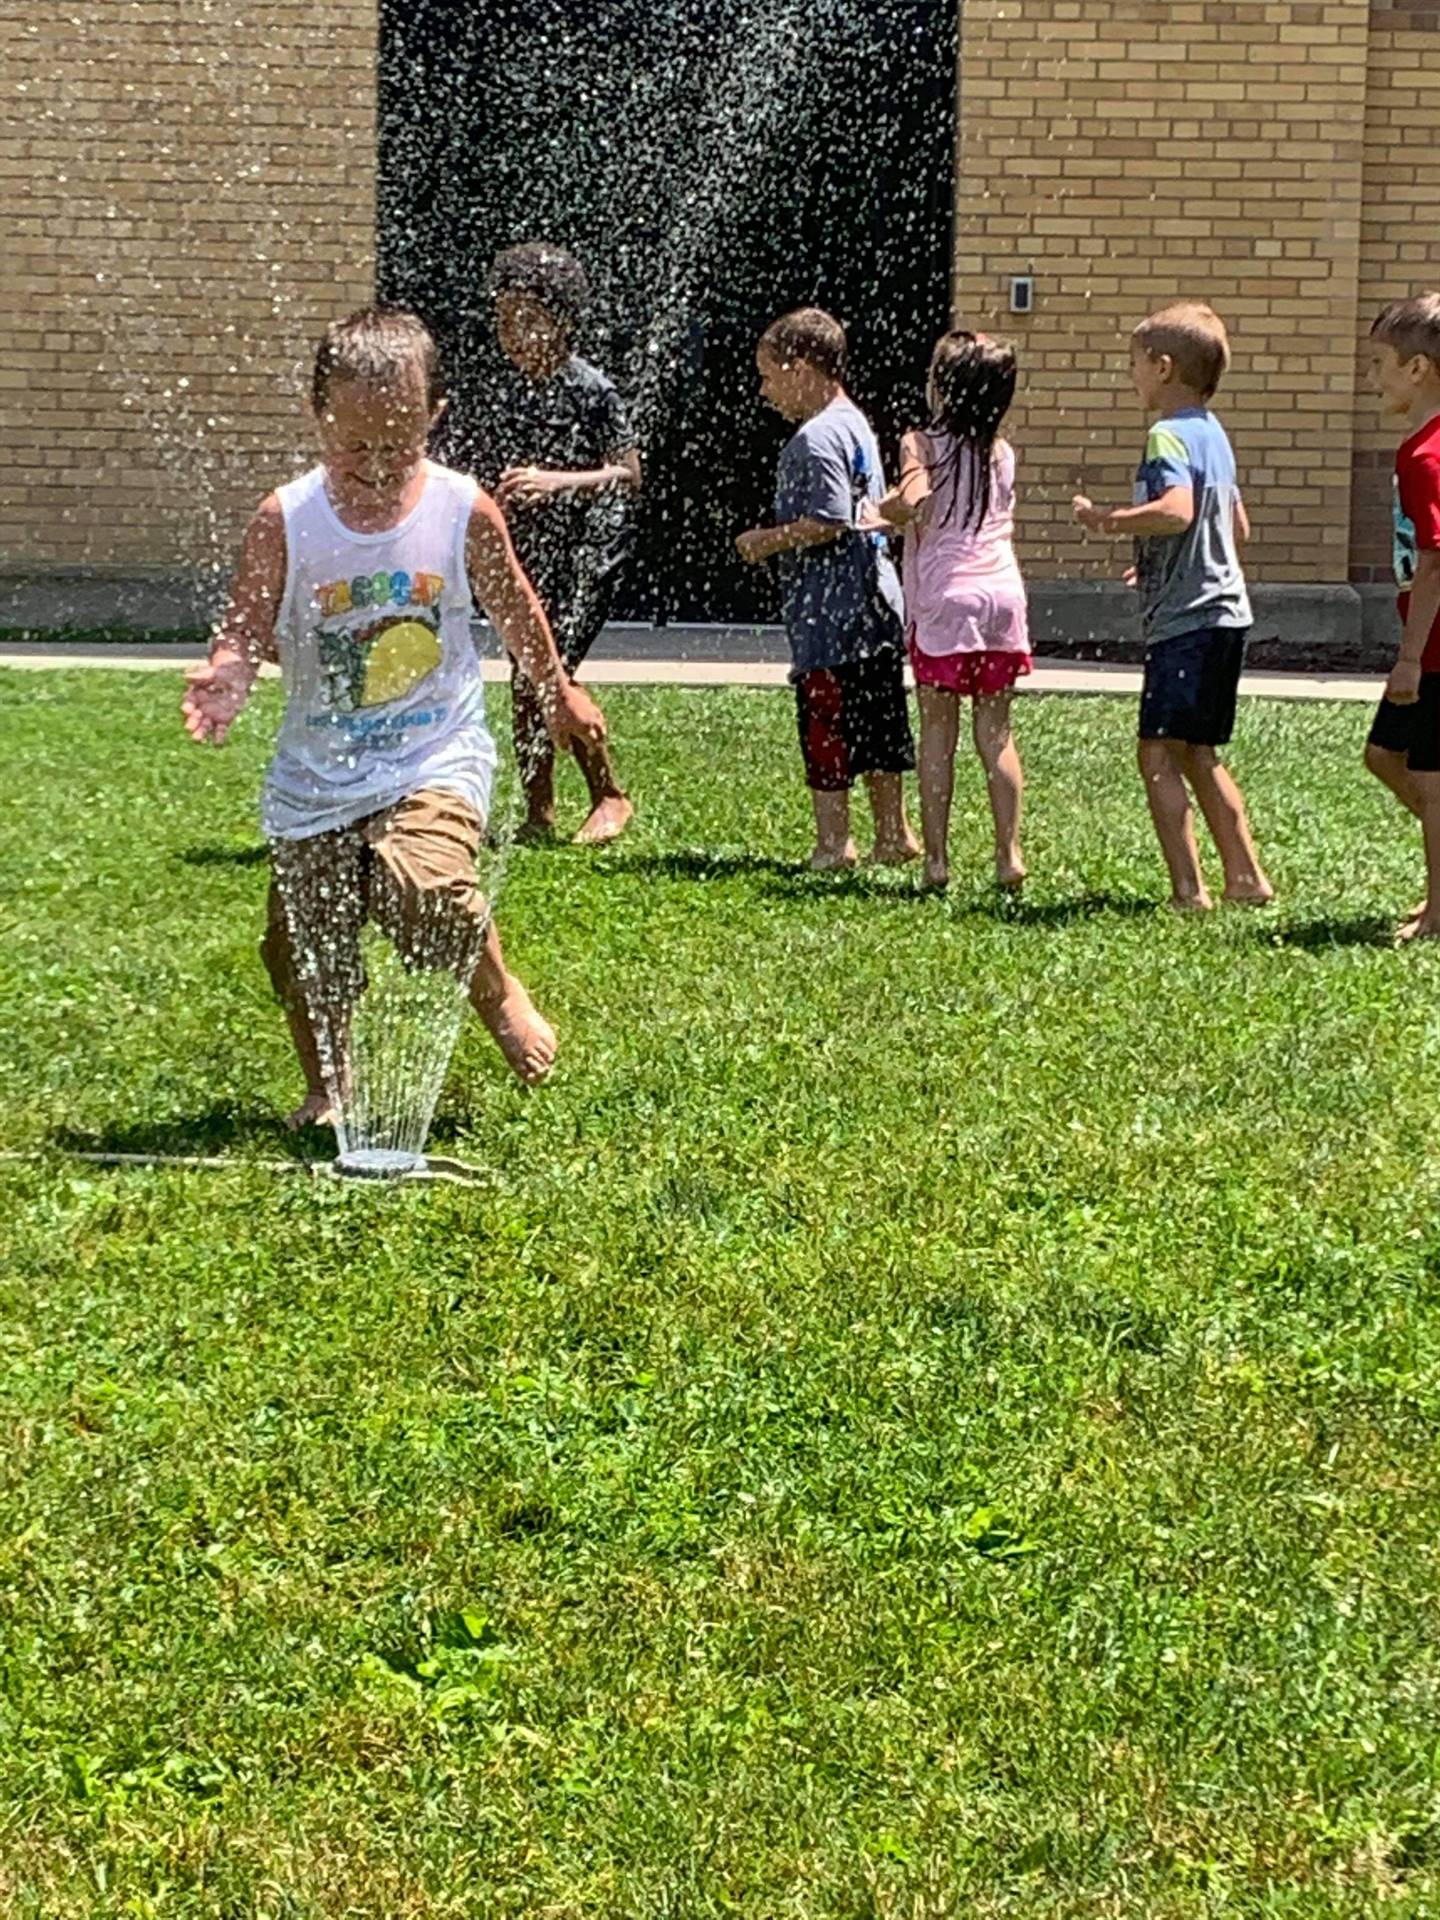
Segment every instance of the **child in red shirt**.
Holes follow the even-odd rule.
[[[1412,432],[1397,452],[1395,482],[1395,560],[1403,638],[1366,747],[1366,764],[1422,824],[1427,872],[1427,900],[1400,929],[1401,940],[1440,938],[1440,292],[1429,292],[1391,304],[1372,327],[1371,379],[1387,418],[1407,421]]]

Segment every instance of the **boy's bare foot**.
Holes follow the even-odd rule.
[[[920,857],[921,848],[913,833],[908,831],[903,838],[893,841],[877,839],[866,861],[867,866],[901,867]]]
[[[926,859],[921,883],[926,890],[943,891],[948,888],[950,879],[948,863]]]
[[[1209,912],[1213,907],[1213,902],[1208,893],[1203,891],[1199,894],[1172,896],[1169,905],[1172,912],[1185,915]]]
[[[556,838],[556,827],[553,819],[537,818],[527,818],[525,822],[517,829],[514,838],[516,845],[552,844]]]
[[[810,870],[819,873],[851,870],[857,865],[858,855],[853,840],[849,840],[840,848],[816,845],[809,862]]]
[[[1268,882],[1261,880],[1251,886],[1233,887],[1227,885],[1222,896],[1223,904],[1255,907],[1263,907],[1272,904],[1275,899],[1275,890]]]
[[[523,985],[512,975],[503,996],[498,1000],[477,1004],[475,1009],[514,1073],[525,1085],[536,1085],[545,1079],[553,1067],[558,1049],[555,1032],[536,1009]]]
[[[334,1107],[328,1091],[309,1092],[304,1101],[286,1117],[286,1126],[294,1132],[308,1126],[334,1126],[336,1118]]]
[[[611,795],[601,800],[594,808],[574,837],[574,844],[595,846],[606,844],[619,837],[628,825],[634,813],[633,803],[625,795]]]
[[[1396,935],[1397,944],[1407,944],[1417,941],[1424,941],[1440,939],[1440,917],[1432,916],[1427,909],[1400,928]]]
[[[1028,876],[1023,863],[997,859],[996,864],[996,884],[1001,890],[1014,893],[1021,891]]]

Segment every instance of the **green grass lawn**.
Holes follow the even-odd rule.
[[[978,1916],[1332,1915],[1440,1912],[1440,1336],[1439,957],[1386,943],[1421,878],[1416,835],[1358,769],[1364,709],[1247,704],[1234,757],[1283,901],[1275,913],[1173,919],[1143,809],[1125,701],[1025,698],[1032,890],[1010,909],[986,892],[988,823],[973,761],[960,780],[953,895],[919,898],[909,878],[812,879],[790,704],[778,691],[612,693],[606,705],[641,814],[617,849],[516,854],[499,912],[512,959],[564,1032],[563,1070],[537,1095],[510,1084],[478,1029],[462,1040],[434,1138],[483,1170],[476,1187],[377,1189],[247,1167],[294,1151],[274,1121],[298,1085],[255,952],[265,881],[252,815],[276,698],[218,755],[183,740],[171,676],[54,672],[0,676],[0,1146],[32,1154],[0,1168],[0,1911],[10,1920],[135,1916],[912,1920]],[[225,1171],[102,1171],[65,1155],[81,1145],[230,1155]]]

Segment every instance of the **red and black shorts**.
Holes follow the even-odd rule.
[[[915,768],[915,754],[901,653],[889,650],[854,663],[802,672],[795,681],[799,735],[808,786],[815,791],[847,791],[858,777],[868,774],[899,774]]]

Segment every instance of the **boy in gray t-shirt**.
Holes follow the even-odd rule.
[[[1073,506],[1088,532],[1135,539],[1135,576],[1147,649],[1140,712],[1139,762],[1155,827],[1169,869],[1173,908],[1204,911],[1212,905],[1200,868],[1189,799],[1192,791],[1223,860],[1226,902],[1263,906],[1274,892],[1258,861],[1241,792],[1216,752],[1231,739],[1251,609],[1238,547],[1249,531],[1230,441],[1208,404],[1230,362],[1225,326],[1209,307],[1187,302],[1160,311],[1139,325],[1132,340],[1132,379],[1146,410],[1156,416],[1138,472],[1132,506],[1107,512],[1078,495]]]
[[[865,778],[874,818],[873,863],[899,865],[920,852],[905,815],[902,775],[916,764],[903,676],[904,622],[900,585],[881,535],[859,531],[860,505],[885,497],[880,457],[871,426],[843,389],[845,337],[839,322],[817,309],[802,309],[776,320],[761,339],[756,353],[763,398],[799,427],[779,459],[774,526],[749,530],[736,540],[741,557],[752,565],[779,558],[801,747],[817,825],[811,867],[821,872],[853,867],[858,856],[850,835],[849,792],[857,776]]]

